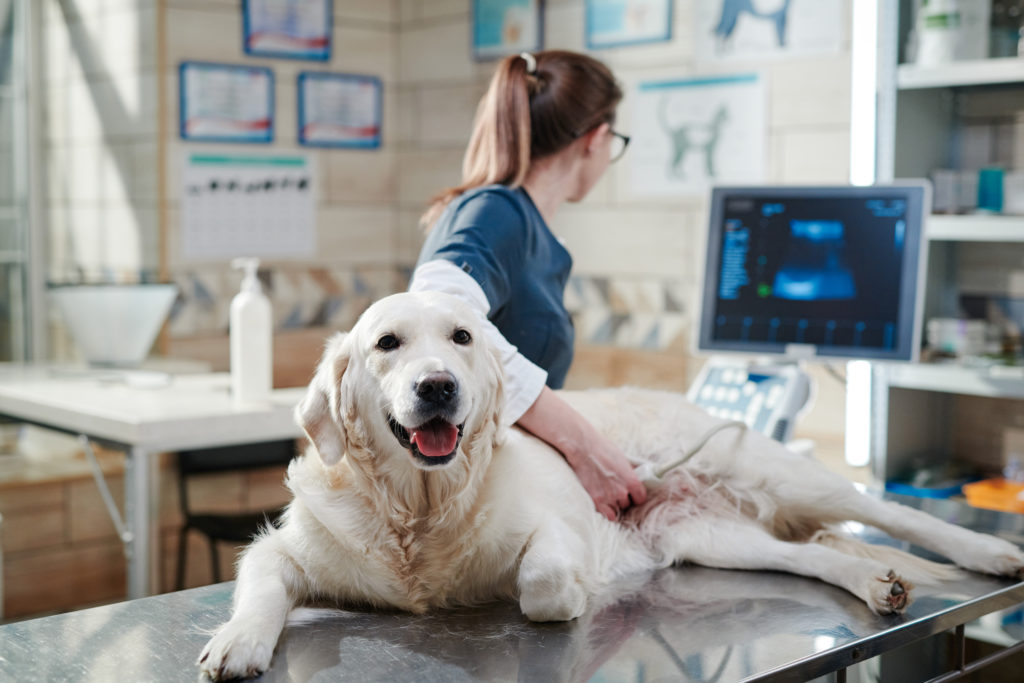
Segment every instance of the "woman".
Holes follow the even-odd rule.
[[[571,256],[547,227],[562,203],[582,200],[616,157],[624,151],[629,139],[611,129],[622,93],[607,66],[582,54],[554,50],[508,57],[501,62],[480,105],[464,161],[462,184],[442,192],[422,217],[428,232],[409,290],[443,290],[468,300],[491,322],[487,332],[502,354],[506,375],[506,418],[554,446],[566,457],[601,513],[613,521],[627,506],[644,502],[647,493],[623,454],[551,390],[561,388],[573,356],[573,326],[562,300],[572,263]]]

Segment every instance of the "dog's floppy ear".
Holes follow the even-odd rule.
[[[347,439],[343,425],[333,417],[338,413],[341,381],[349,362],[349,353],[346,343],[347,333],[337,333],[329,339],[313,379],[304,398],[295,410],[295,418],[313,444],[324,464],[330,466],[340,461],[347,448]]]

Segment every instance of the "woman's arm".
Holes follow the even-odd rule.
[[[562,453],[593,500],[598,511],[612,521],[616,519],[619,512],[633,504],[640,505],[646,501],[646,489],[636,476],[630,462],[615,445],[596,430],[593,425],[548,387],[544,387],[537,399],[519,420],[517,424],[552,446]]]

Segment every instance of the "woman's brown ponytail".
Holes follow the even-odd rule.
[[[527,59],[518,55],[507,57],[501,61],[477,110],[472,134],[463,160],[462,183],[437,195],[421,218],[421,224],[429,229],[452,200],[469,189],[496,183],[518,188],[526,177],[531,161],[556,153],[600,123],[611,120],[622,94],[609,69],[597,60],[578,53],[554,50],[535,53],[536,71],[529,74]]]

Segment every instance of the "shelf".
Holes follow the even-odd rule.
[[[897,87],[901,90],[1020,83],[1024,84],[1024,58],[1011,57],[991,59],[962,61],[935,66],[920,66],[912,64],[904,64],[897,67]]]
[[[1024,216],[970,215],[932,215],[927,219],[926,230],[927,238],[931,241],[974,241],[997,242],[1024,242]]]
[[[892,387],[918,390],[1003,398],[1024,399],[1024,366],[997,366],[977,368],[954,365],[912,363],[902,364],[884,363],[877,368],[885,383]]]

